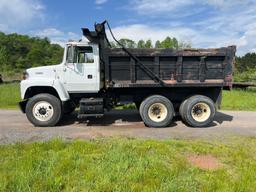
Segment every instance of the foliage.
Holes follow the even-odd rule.
[[[147,40],[145,43],[145,48],[153,48],[152,41],[151,40]]]
[[[242,72],[249,71],[251,69],[256,69],[256,53],[249,53],[245,54],[245,55],[241,57],[237,57],[236,60],[236,69],[238,72]]]
[[[236,60],[234,78],[235,76],[235,81],[244,82],[242,81],[249,82],[256,82],[256,53],[247,53],[247,54],[241,57],[237,57]]]
[[[44,65],[48,65],[60,63],[63,53],[63,48],[56,44],[51,44],[47,38],[42,39],[37,37],[30,37],[26,35],[10,34],[5,34],[0,32],[0,73],[6,72],[10,72],[15,73],[20,72],[27,68],[39,66]]]
[[[155,48],[161,48],[161,43],[158,39],[155,43]]]
[[[107,139],[87,141],[64,142],[59,140],[54,140],[49,142],[24,144],[6,145],[0,146],[0,191],[24,192],[31,191],[129,191],[182,191],[186,192],[203,191],[221,191],[225,192],[240,191],[254,191],[256,187],[255,173],[256,171],[256,138],[227,138],[221,141],[173,140],[163,141],[116,138],[114,139]],[[191,155],[207,155],[215,157],[222,165],[218,169],[212,170],[204,170],[197,167],[190,163],[187,157]]]
[[[247,71],[241,72],[235,71],[234,76],[234,81],[237,82],[252,82],[256,83],[256,68],[251,68],[253,69],[248,69]]]
[[[137,42],[134,41],[129,39],[120,39],[119,41],[124,47],[129,48],[171,48],[176,49],[191,48],[191,46],[189,43],[179,42],[178,41],[174,36],[174,38],[166,37],[163,41],[159,41],[159,40],[155,42],[155,46],[153,46],[152,42],[149,38],[147,41],[141,40],[140,40]],[[120,46],[113,42],[111,42],[111,46],[115,48]]]
[[[136,47],[136,43],[132,40],[128,39],[120,39],[119,42],[123,45],[128,48],[135,48]]]
[[[143,40],[139,40],[137,44],[137,47],[140,48],[145,48],[145,41]]]
[[[157,48],[171,48],[178,49],[179,47],[177,39],[175,38],[166,37],[166,39],[165,39],[160,43],[160,47]]]

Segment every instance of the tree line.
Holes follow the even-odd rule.
[[[183,42],[179,42],[175,37],[172,38],[168,36],[162,41],[157,40],[153,45],[153,43],[150,39],[146,40],[140,40],[137,42],[130,39],[126,39],[124,38],[119,40],[119,41],[124,47],[129,48],[167,48],[178,49],[191,48],[191,44]],[[111,46],[114,48],[116,48],[120,47],[117,43],[111,42]]]
[[[237,81],[256,82],[256,53],[248,53],[243,56],[237,57],[236,56],[235,69],[235,80]]]
[[[0,31],[0,72],[18,73],[22,71],[27,68],[40,66],[60,63],[63,55],[63,48],[59,45],[55,44],[51,44],[49,38],[30,37],[26,35],[20,35],[15,33],[13,34],[5,34]]]

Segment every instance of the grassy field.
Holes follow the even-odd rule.
[[[56,140],[45,143],[20,144],[0,146],[0,191],[8,192],[49,191],[121,191],[182,191],[186,192],[201,191],[221,191],[225,192],[242,191],[249,191],[254,192],[256,188],[256,181],[255,177],[256,167],[256,138],[234,138],[229,140],[225,140],[225,143],[218,141],[185,141],[179,140],[163,141],[141,140],[117,138],[115,139],[108,139],[88,141],[77,141],[69,143]],[[212,169],[201,168],[188,159],[192,156],[200,157],[202,154],[214,158],[218,161],[218,166]]]
[[[244,91],[245,90],[241,90],[225,91],[223,92],[222,109],[227,110],[237,110],[252,111],[256,111],[256,89],[251,89]]]
[[[19,85],[17,84],[3,84],[1,85],[0,86],[0,108],[3,109],[14,109],[18,108],[18,103],[20,100],[20,96]]]
[[[225,91],[223,92],[223,96],[222,109],[225,110],[241,110],[252,111],[256,111],[256,89],[252,89],[247,91],[241,90]],[[0,85],[0,108],[9,109],[13,109],[17,108],[17,104],[20,100],[19,85],[17,84],[3,84],[5,85]],[[127,106],[131,108],[131,105]],[[128,107],[123,107],[126,108]]]

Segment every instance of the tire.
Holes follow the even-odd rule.
[[[158,95],[154,95],[147,98],[141,103],[140,108],[140,113],[141,117],[144,122],[146,126],[151,127],[159,128],[168,126],[171,122],[173,118],[174,114],[174,109],[173,105],[170,100],[165,97]]]
[[[39,94],[35,96],[31,98],[30,98],[26,106],[26,115],[29,121],[34,125],[40,127],[51,127],[56,125],[60,120],[62,116],[63,112],[61,104],[61,101],[56,97],[52,95],[48,94]]]
[[[183,111],[184,113],[184,106],[188,99],[185,99],[180,105],[179,109],[179,113],[182,119],[182,121],[185,121]]]
[[[182,119],[190,126],[195,127],[204,127],[208,126],[211,122],[213,122],[216,112],[215,106],[213,101],[209,98],[205,96],[199,95],[195,95],[186,100],[185,101],[183,105],[181,108],[180,107]]]

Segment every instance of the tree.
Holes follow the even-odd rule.
[[[120,39],[119,42],[126,48],[135,48],[137,45],[135,41],[128,39]]]
[[[137,44],[137,48],[145,48],[145,41],[143,40],[139,40]]]
[[[172,40],[169,36],[165,38],[161,43],[161,47],[166,48],[172,48],[173,47]]]
[[[245,55],[241,57],[237,57],[236,60],[236,70],[240,72],[248,71],[248,70],[252,69],[256,69],[256,53],[249,53],[245,54]]]
[[[165,38],[161,43],[161,48],[170,48],[177,49],[179,48],[179,44],[177,39],[175,38],[170,38],[169,36]]]
[[[179,49],[179,45],[178,41],[175,37],[173,38],[172,39],[172,43],[173,47],[171,48],[178,49]]]
[[[8,57],[7,55],[6,48],[4,47],[0,47],[0,70],[2,71],[6,70]]]
[[[158,39],[155,44],[155,48],[162,48],[161,43]]]
[[[145,44],[145,48],[152,48],[153,46],[152,45],[152,41],[151,40],[147,40]]]

